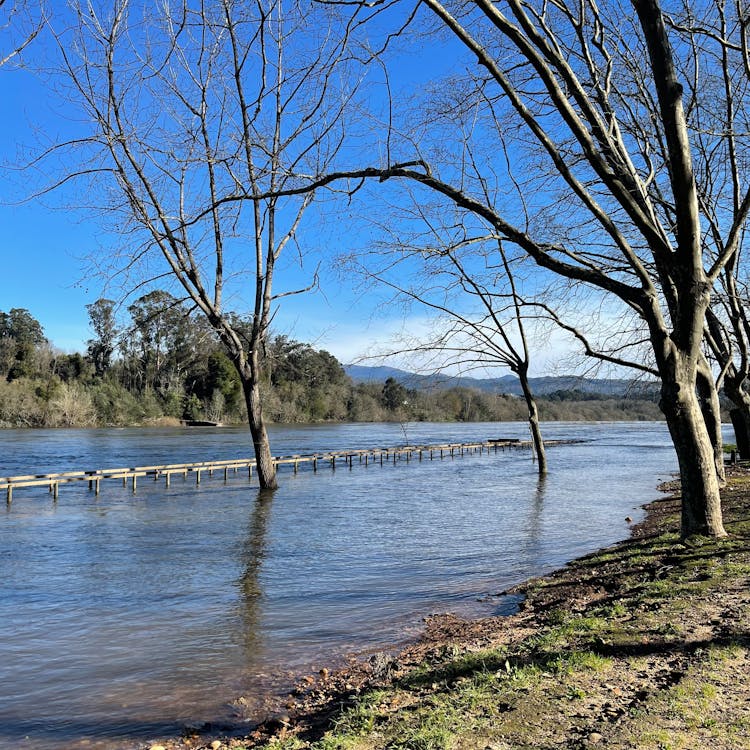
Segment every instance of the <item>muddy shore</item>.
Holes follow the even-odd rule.
[[[662,750],[710,747],[714,750],[750,750],[750,471],[734,468],[723,497],[728,540],[679,539],[679,496],[673,495],[648,504],[643,522],[633,526],[630,539],[575,561],[553,574],[528,581],[506,593],[523,599],[515,615],[468,620],[445,614],[428,619],[421,639],[396,654],[379,653],[341,669],[306,676],[261,724],[240,736],[209,727],[186,730],[185,736],[140,743],[137,748],[187,749],[272,747],[287,750],[377,748],[478,748],[494,750],[517,748],[630,748]]]

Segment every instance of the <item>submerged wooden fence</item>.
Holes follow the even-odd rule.
[[[163,478],[166,487],[170,487],[172,476],[180,476],[187,480],[189,474],[195,475],[195,484],[200,485],[203,476],[207,475],[211,477],[217,472],[223,472],[223,478],[227,482],[230,472],[235,475],[240,471],[247,471],[248,479],[252,478],[255,459],[241,458],[187,463],[65,472],[5,477],[0,477],[0,490],[6,489],[6,501],[8,505],[12,504],[14,489],[29,487],[46,487],[57,501],[61,484],[88,482],[88,489],[99,495],[102,480],[121,480],[123,485],[132,484],[132,492],[136,492],[139,478],[150,477],[157,481]],[[311,454],[274,457],[273,462],[276,467],[290,466],[296,474],[301,465],[310,465],[315,472],[321,463],[328,465],[333,469],[342,463],[352,468],[355,459],[361,464],[407,461],[462,456],[467,453],[504,451],[508,449],[527,449],[533,447],[530,441],[503,438],[467,443],[451,443],[431,445],[411,445],[391,447],[332,451]]]

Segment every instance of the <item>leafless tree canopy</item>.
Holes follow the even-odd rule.
[[[655,0],[604,3],[531,0],[454,2],[423,1],[433,20],[464,52],[465,73],[445,82],[445,90],[424,119],[423,137],[411,166],[392,164],[380,169],[380,179],[408,178],[476,217],[504,243],[515,245],[541,268],[618,298],[643,321],[662,384],[662,403],[680,460],[685,496],[683,528],[722,534],[716,480],[718,451],[707,448],[716,398],[702,348],[705,316],[713,286],[743,249],[744,229],[750,207],[748,172],[748,19],[743,5],[718,2],[674,4],[667,14]],[[695,388],[705,386],[703,404],[712,404],[701,412]]]
[[[351,45],[352,30],[360,24],[359,14],[342,20],[334,9],[269,0],[253,3],[225,0],[209,3],[184,1],[159,3],[119,0],[97,3],[75,3],[72,25],[56,31],[70,100],[84,106],[93,127],[79,141],[67,144],[85,165],[63,178],[88,178],[95,191],[92,198],[112,211],[129,244],[114,264],[162,264],[220,335],[245,384],[251,425],[263,484],[275,485],[258,393],[259,359],[278,298],[302,292],[316,283],[313,269],[301,284],[274,289],[274,275],[281,255],[292,253],[302,265],[304,246],[296,237],[317,195],[308,178],[328,172],[350,132],[348,115],[368,54],[357,54]],[[231,310],[249,315],[251,324],[240,337]]]
[[[536,404],[529,381],[531,353],[527,328],[531,320],[548,316],[545,308],[522,297],[513,267],[521,266],[508,257],[502,243],[495,236],[474,234],[462,222],[447,226],[439,217],[430,217],[424,206],[415,200],[410,208],[420,230],[414,235],[407,235],[402,228],[385,232],[390,239],[381,247],[362,254],[348,265],[360,276],[389,289],[397,302],[415,305],[428,311],[436,319],[432,332],[419,338],[410,335],[402,350],[390,352],[418,356],[423,364],[433,362],[436,371],[456,366],[461,372],[498,367],[511,370],[519,379],[528,409],[529,422],[540,474],[547,473],[547,463]]]

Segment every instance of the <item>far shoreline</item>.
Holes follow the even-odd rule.
[[[169,428],[200,431],[214,429],[249,429],[246,422],[223,422],[207,424],[186,424],[187,420],[169,417],[161,417],[156,419],[126,424],[58,425],[29,425],[13,426],[0,424],[0,431],[27,431],[31,432],[77,430],[111,430],[134,429],[153,430]],[[419,420],[405,421],[393,419],[391,420],[365,420],[361,421],[341,420],[326,420],[302,422],[268,422],[268,428],[297,428],[345,425],[377,425],[381,424],[410,426],[424,424],[451,425],[525,424],[523,419],[466,421],[452,420]],[[666,423],[663,418],[646,418],[630,417],[626,415],[621,418],[594,419],[585,417],[577,418],[544,419],[540,424],[606,424],[629,423]],[[722,426],[731,427],[731,422],[727,419],[723,419]]]

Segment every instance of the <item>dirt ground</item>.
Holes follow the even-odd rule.
[[[447,615],[430,618],[421,639],[397,654],[379,653],[344,670],[306,676],[275,714],[244,736],[189,735],[139,747],[181,749],[270,747],[291,750],[306,748],[358,750],[373,748],[517,750],[555,748],[636,748],[640,750],[750,750],[750,470],[734,468],[723,496],[727,540],[679,539],[679,496],[651,502],[644,522],[634,527],[631,539],[576,561],[549,576],[533,579],[506,594],[524,596],[516,615],[468,621]]]

